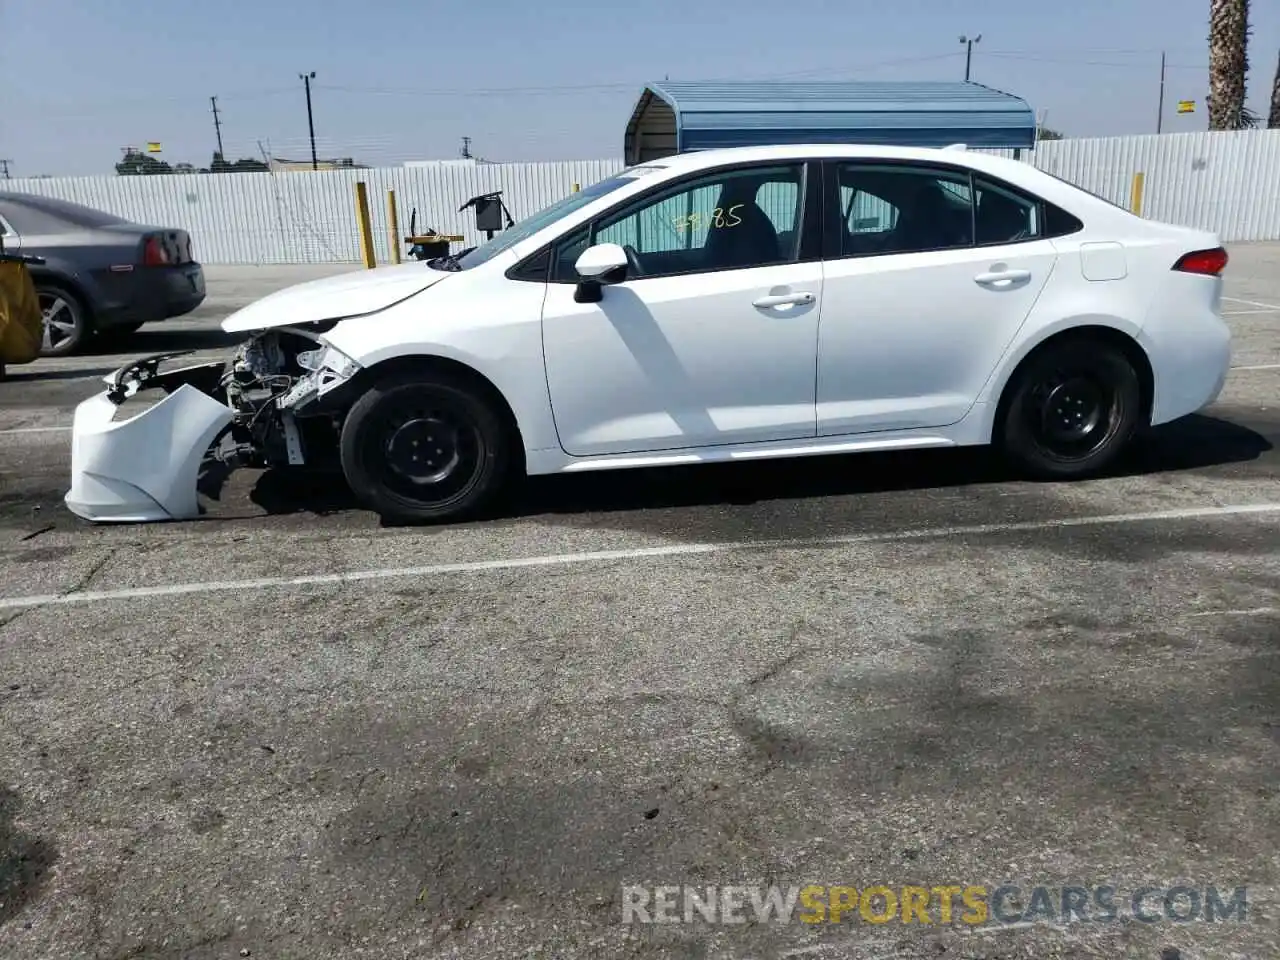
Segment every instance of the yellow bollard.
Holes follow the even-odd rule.
[[[389,190],[387,196],[388,227],[391,256],[392,262],[398,264],[402,262],[401,255],[396,200],[394,190]]]
[[[373,269],[376,265],[366,184],[359,180],[356,184],[356,203],[357,223],[363,263],[366,268]]]
[[[580,184],[574,183],[572,186],[572,192],[580,192]]]
[[[1142,208],[1144,195],[1145,175],[1142,171],[1134,174],[1131,191],[1131,212],[1138,216],[1142,216]]]

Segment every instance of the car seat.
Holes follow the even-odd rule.
[[[753,198],[726,196],[719,205],[726,211],[736,206],[733,215],[742,221],[722,227],[711,227],[705,246],[707,268],[715,270],[737,269],[778,262],[782,259],[779,235],[773,222]]]

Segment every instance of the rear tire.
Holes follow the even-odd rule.
[[[472,517],[495,496],[509,477],[511,457],[509,432],[492,404],[466,380],[445,374],[410,371],[392,375],[376,383],[352,405],[343,425],[339,444],[342,469],[357,499],[385,519],[396,522],[452,522]]]
[[[1096,340],[1076,339],[1051,346],[1032,358],[1016,376],[1002,421],[998,424],[999,444],[1008,458],[1023,472],[1038,480],[1079,480],[1102,472],[1120,456],[1136,434],[1141,408],[1141,389],[1138,374],[1120,349]]]
[[[61,286],[37,282],[35,286],[39,305],[43,315],[43,341],[39,356],[48,357],[66,356],[77,352],[86,345],[92,334],[89,314],[81,299]]]

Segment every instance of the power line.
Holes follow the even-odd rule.
[[[1028,55],[1019,55],[1003,53],[987,52],[987,57],[1019,61],[1082,66],[1096,66],[1138,69],[1148,69],[1150,65],[1140,62],[1125,62],[1067,59]],[[1167,69],[1194,70],[1200,70],[1207,71],[1207,66],[1203,65],[1177,64],[1167,64]]]
[[[646,81],[619,81],[602,83],[540,86],[525,85],[508,87],[447,89],[436,87],[362,87],[342,85],[315,84],[316,89],[362,95],[397,95],[459,97],[471,97],[527,95],[563,95],[610,90],[637,90],[645,86]],[[848,74],[877,68],[951,59],[963,55],[959,52],[901,58],[861,65],[810,69],[781,74],[709,78],[700,78],[694,81],[703,83],[802,79],[821,75]]]

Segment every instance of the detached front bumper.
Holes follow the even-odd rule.
[[[94,522],[148,522],[194,518],[199,515],[197,484],[203,459],[217,435],[233,421],[233,409],[213,396],[225,365],[222,361],[198,364],[160,374],[157,370],[160,362],[182,354],[158,354],[138,361],[106,378],[111,388],[77,405],[72,428],[71,486],[64,502],[75,515]],[[142,389],[162,388],[167,396],[128,419],[115,419],[119,405]]]

